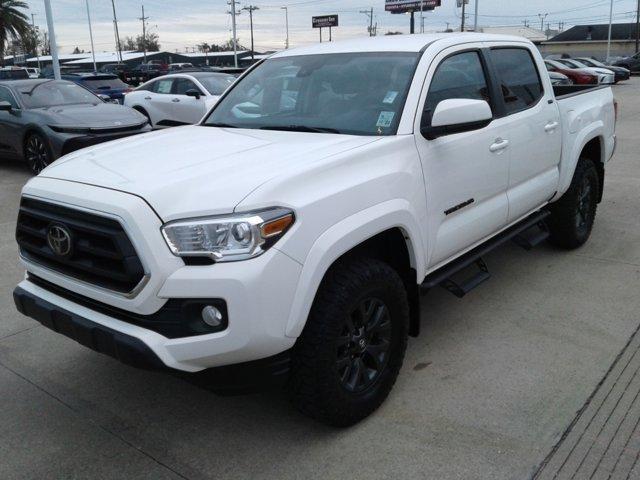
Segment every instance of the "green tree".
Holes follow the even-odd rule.
[[[30,27],[27,15],[20,9],[28,9],[26,2],[19,0],[0,0],[0,64],[4,65],[5,47],[9,37],[21,37],[30,30]]]

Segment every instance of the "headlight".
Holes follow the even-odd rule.
[[[184,257],[208,257],[218,262],[238,261],[255,257],[260,255],[274,244],[288,230],[295,220],[293,211],[281,207],[265,210],[236,215],[171,222],[162,227],[162,233],[170,249],[174,255]]]

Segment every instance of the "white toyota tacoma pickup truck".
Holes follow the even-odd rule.
[[[295,405],[308,415],[332,425],[351,425],[374,411],[388,395],[401,369],[408,335],[418,335],[420,294],[440,285],[460,297],[490,277],[482,255],[510,239],[528,249],[546,239],[561,248],[575,249],[588,240],[603,191],[605,166],[615,150],[615,104],[610,87],[552,87],[543,60],[533,44],[522,38],[476,34],[445,34],[371,38],[322,44],[279,52],[244,74],[199,124],[145,134],[77,151],[54,163],[24,187],[17,224],[17,243],[27,274],[13,294],[19,311],[88,347],[138,367],[162,369],[214,389],[241,390],[272,381],[283,384]]]

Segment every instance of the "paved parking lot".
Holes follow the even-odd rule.
[[[15,312],[10,292],[22,276],[13,236],[20,188],[29,176],[19,163],[0,162],[0,479],[18,478],[289,479],[530,478],[591,396],[640,323],[640,77],[614,88],[621,110],[618,126],[619,148],[607,174],[604,202],[600,206],[592,239],[583,249],[568,253],[544,246],[528,253],[510,244],[486,258],[494,278],[461,301],[441,290],[430,293],[423,303],[423,334],[410,342],[404,369],[390,398],[376,414],[353,428],[338,431],[318,424],[294,412],[279,393],[222,398],[165,375],[135,370],[86,349]],[[627,415],[634,420],[640,416],[640,405],[631,402]]]

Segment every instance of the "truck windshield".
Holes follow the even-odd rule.
[[[364,135],[392,135],[396,133],[405,100],[418,59],[419,54],[406,52],[364,53],[349,53],[297,56],[269,59],[238,82],[216,107],[205,121],[204,125],[256,129],[264,129]]]

